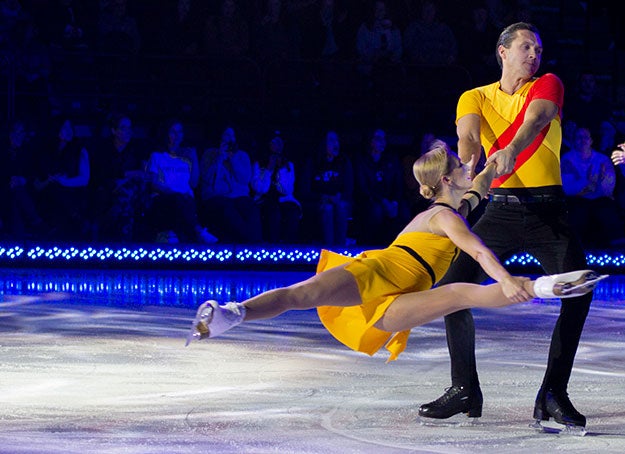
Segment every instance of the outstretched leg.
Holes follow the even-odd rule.
[[[467,283],[453,283],[426,291],[407,294],[399,296],[389,307],[384,315],[376,324],[377,328],[391,332],[398,332],[422,325],[436,319],[459,310],[475,307],[501,307],[513,304],[504,294],[499,284],[484,285]],[[524,285],[529,294],[535,296],[533,288],[534,282],[528,279]]]
[[[503,293],[501,285],[497,283],[488,285],[465,283],[451,283],[431,290],[400,295],[389,307],[382,318],[376,324],[377,328],[391,332],[398,332],[418,326],[463,309],[476,308],[493,308],[507,306],[513,304]],[[525,289],[532,297],[547,298],[570,298],[585,294],[591,291],[601,279],[605,279],[608,275],[600,275],[591,270],[583,270],[566,273],[539,277],[535,280],[526,279],[523,283]]]
[[[320,273],[302,282],[294,284],[288,287],[276,289],[262,293],[241,303],[230,302],[222,306],[215,301],[208,301],[202,304],[198,309],[187,339],[187,345],[192,341],[217,336],[244,321],[273,318],[289,310],[305,310],[325,305],[346,307],[358,305],[362,303],[357,283],[352,274],[345,270],[343,265]]]

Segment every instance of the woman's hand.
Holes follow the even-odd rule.
[[[501,280],[500,283],[502,290],[504,294],[510,301],[514,303],[518,303],[530,300],[534,297],[525,290],[525,283],[531,279],[524,277],[509,276]]]

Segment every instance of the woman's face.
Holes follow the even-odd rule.
[[[329,132],[326,137],[326,153],[328,157],[336,157],[339,153],[340,148],[338,135],[334,132]]]
[[[111,130],[116,140],[121,143],[125,143],[129,142],[132,136],[132,124],[129,118],[124,117],[119,121],[118,125]]]
[[[62,125],[59,131],[59,136],[58,134],[59,139],[66,142],[70,142],[73,138],[74,137],[74,133],[72,123],[68,120],[66,120]]]
[[[452,169],[447,175],[452,181],[455,185],[457,189],[467,190],[472,187],[471,168],[471,163],[463,164],[458,157],[454,157],[452,164]]]
[[[184,135],[183,126],[179,123],[174,123],[170,128],[168,133],[169,143],[170,149],[177,149],[181,145]]]

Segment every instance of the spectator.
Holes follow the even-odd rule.
[[[350,58],[354,55],[353,42],[356,31],[352,25],[352,18],[355,12],[349,10],[345,0],[321,0],[315,7],[309,20],[302,23],[302,54],[303,58],[345,59]]]
[[[403,176],[404,199],[407,200],[411,217],[415,216],[422,211],[429,207],[430,201],[423,197],[420,193],[419,185],[414,176],[413,167],[415,161],[429,150],[431,145],[435,142],[436,136],[431,132],[426,132],[421,136],[414,139],[419,139],[419,143],[413,143],[412,147],[412,151],[404,155],[401,159],[402,172]]]
[[[41,24],[44,37],[50,44],[53,47],[69,50],[84,50],[90,47],[90,40],[95,38],[89,35],[94,32],[89,21],[89,16],[90,12],[85,3],[73,0],[51,0],[45,10],[45,16],[41,16]]]
[[[89,153],[80,140],[75,137],[74,125],[70,119],[63,119],[57,132],[57,137],[53,139],[51,144],[45,147],[37,159],[39,170],[34,183],[37,195],[39,209],[44,220],[50,228],[50,236],[55,239],[68,240],[85,240],[90,238],[90,225],[87,214],[87,188],[90,177],[90,168]]]
[[[162,151],[155,151],[150,156],[147,169],[151,174],[153,196],[149,210],[148,217],[156,234],[156,240],[160,242],[188,242],[215,243],[217,239],[199,224],[196,204],[193,187],[198,178],[193,167],[197,168],[197,156],[194,149],[181,146],[184,136],[184,130],[181,122],[175,119],[169,121],[165,126],[166,136]]]
[[[471,37],[471,39],[458,40],[458,58],[457,62],[468,70],[472,77],[475,85],[484,85],[498,77],[499,69],[496,59],[492,50],[492,43],[497,41],[499,30],[490,19],[487,6],[480,2],[470,7],[468,12],[459,24],[457,36],[466,37]]]
[[[248,55],[250,43],[249,26],[245,18],[240,10],[237,0],[222,0],[220,14],[217,16],[209,16],[206,21],[204,27],[204,49],[207,54],[233,58],[242,57]]]
[[[285,19],[285,9],[282,0],[267,0],[262,16],[253,33],[254,37],[252,41],[254,44],[253,51],[256,58],[260,61],[265,61],[291,59],[299,57],[299,51],[296,44],[291,38]]]
[[[354,178],[355,182],[354,201],[354,211],[355,225],[361,227],[357,234],[359,243],[369,245],[373,245],[390,243],[396,236],[407,222],[411,219],[408,206],[403,195],[402,169],[399,161],[396,156],[386,150],[386,132],[378,128],[373,133],[367,146],[367,151],[355,161]]]
[[[146,240],[141,233],[141,222],[145,208],[149,202],[149,185],[150,175],[146,170],[147,157],[144,149],[132,139],[132,121],[126,114],[116,113],[110,117],[110,136],[99,140],[95,145],[92,155],[90,190],[92,213],[96,230],[96,238],[117,241]]]
[[[295,169],[293,164],[284,153],[284,143],[278,132],[269,144],[269,152],[260,160],[253,163],[252,171],[251,187],[255,201],[260,207],[263,226],[263,236],[269,243],[299,243],[299,229],[302,210],[300,203],[294,196],[295,180]]]
[[[35,160],[31,134],[27,130],[25,123],[19,120],[14,120],[9,126],[8,139],[1,151],[2,166],[0,172],[0,195],[3,201],[1,218],[5,224],[6,232],[11,237],[17,239],[24,239],[44,232],[43,222],[37,210],[33,192],[33,184],[35,173],[33,166]]]
[[[402,55],[402,42],[401,33],[388,13],[385,1],[378,0],[373,3],[368,16],[366,20],[362,22],[357,32],[356,39],[356,49],[358,56],[364,64],[373,64],[396,63],[400,62]]]
[[[129,54],[134,54],[138,53],[141,47],[141,38],[137,24],[134,18],[130,16],[127,11],[127,0],[109,0],[100,12],[98,23],[98,40],[99,50],[103,52]]]
[[[318,226],[318,230],[311,232],[312,239],[317,239],[320,230],[324,245],[331,246],[345,246],[347,242],[347,236],[348,224],[352,211],[354,180],[351,159],[340,151],[340,143],[338,134],[334,131],[328,131],[322,146],[318,155],[307,160],[301,186],[300,198],[304,207],[304,222],[306,226],[314,228]]]
[[[603,123],[610,123],[612,116],[612,106],[609,100],[604,97],[600,94],[596,75],[590,71],[583,71],[578,75],[577,85],[571,96],[566,98],[563,109],[563,118],[574,121],[579,126],[583,126],[588,127],[593,137],[599,137]]]
[[[187,55],[197,55],[200,51],[202,43],[202,28],[206,15],[205,8],[201,0],[177,0],[163,5],[162,11],[160,17],[160,26],[158,32],[160,39],[159,49],[166,54],[174,56]]]
[[[420,17],[410,22],[406,28],[403,39],[405,59],[408,63],[415,64],[429,64],[448,65],[456,63],[458,52],[456,39],[451,28],[446,23],[439,20],[438,15],[438,11],[436,3],[432,1],[425,1],[422,6]]]
[[[577,127],[573,148],[562,157],[561,166],[562,170],[563,188],[567,197],[571,226],[586,247],[603,247],[608,246],[612,243],[622,243],[625,235],[625,223],[620,209],[614,200],[615,172],[609,158],[593,149],[590,130],[586,127]]]
[[[251,194],[250,186],[252,174],[252,167],[248,153],[238,148],[234,128],[228,127],[223,132],[219,147],[207,149],[202,155],[200,179],[201,217],[225,242],[232,242],[257,243],[262,241],[262,231],[260,211]]]
[[[0,2],[0,49],[4,49],[13,50],[14,46],[22,39],[18,36],[15,36],[17,30],[17,35],[21,35],[18,29],[23,27],[23,24],[31,21],[30,15],[21,5],[19,0],[5,0]]]

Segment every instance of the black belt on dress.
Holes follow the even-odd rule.
[[[554,194],[537,194],[531,195],[521,196],[502,194],[488,194],[489,201],[499,203],[515,204],[534,203],[538,203],[559,202],[563,200],[561,196]]]
[[[432,287],[436,283],[436,279],[434,271],[430,265],[430,264],[413,249],[407,246],[403,245],[393,245],[407,252],[421,264],[425,268],[428,273],[430,277],[432,282]]]

